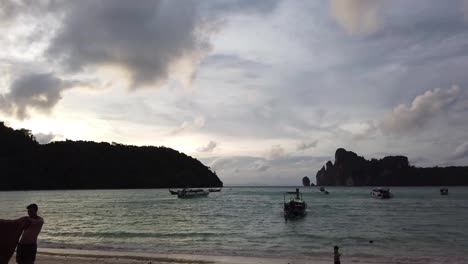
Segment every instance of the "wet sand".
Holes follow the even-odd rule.
[[[248,257],[232,256],[210,256],[196,255],[162,254],[119,252],[98,251],[90,250],[58,249],[39,249],[38,255],[35,264],[84,264],[99,263],[108,264],[112,263],[119,264],[204,264],[291,264],[302,264],[311,263],[320,264],[331,263],[331,260],[327,261],[324,259],[288,259]],[[15,264],[15,257],[14,255],[9,264]]]

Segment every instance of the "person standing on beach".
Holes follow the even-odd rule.
[[[334,264],[340,264],[340,258],[341,254],[339,252],[339,248],[338,246],[334,246]]]
[[[16,262],[19,264],[33,264],[35,260],[37,251],[37,240],[38,236],[41,231],[44,221],[42,217],[37,214],[38,210],[38,206],[35,204],[31,204],[26,207],[27,208],[28,216],[23,217],[18,220],[26,220],[26,225],[24,229],[19,242],[17,246],[16,253]]]

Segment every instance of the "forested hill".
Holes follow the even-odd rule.
[[[15,130],[5,126],[3,122],[0,122],[0,190],[35,190],[58,189],[98,189],[133,188],[206,187],[221,187],[223,184],[215,173],[196,159],[169,148],[163,147],[140,147],[115,144],[80,141],[64,141],[54,142],[44,145],[38,144],[29,130]]]
[[[407,157],[403,156],[389,156],[379,160],[375,159],[367,160],[351,151],[340,148],[335,151],[335,163],[329,161],[316,174],[317,185],[340,186],[433,186],[468,185],[468,167],[443,167],[421,168],[415,167],[410,165]]]

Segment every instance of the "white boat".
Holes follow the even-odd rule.
[[[177,195],[179,199],[180,198],[190,198],[203,197],[208,196],[210,192],[202,189],[185,189],[178,191]]]
[[[393,194],[391,193],[389,188],[375,188],[377,189],[373,189],[371,193],[372,197],[380,199],[388,199],[393,198]]]

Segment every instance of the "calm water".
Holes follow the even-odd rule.
[[[380,200],[369,197],[370,188],[328,188],[330,195],[322,195],[316,188],[302,189],[308,208],[308,215],[302,220],[285,222],[282,213],[283,191],[293,191],[294,187],[272,188],[255,188],[227,187],[220,193],[211,193],[209,197],[194,199],[179,199],[165,190],[109,190],[0,192],[0,218],[15,218],[24,215],[24,206],[33,202],[38,203],[46,223],[40,237],[39,246],[45,248],[68,248],[134,251],[139,252],[286,257],[296,256],[303,258],[330,256],[334,244],[340,245],[343,259],[384,259],[394,261],[406,261],[465,262],[468,245],[468,187],[451,187],[449,196],[441,196],[437,187],[404,188],[391,188],[396,198],[389,200]]]

